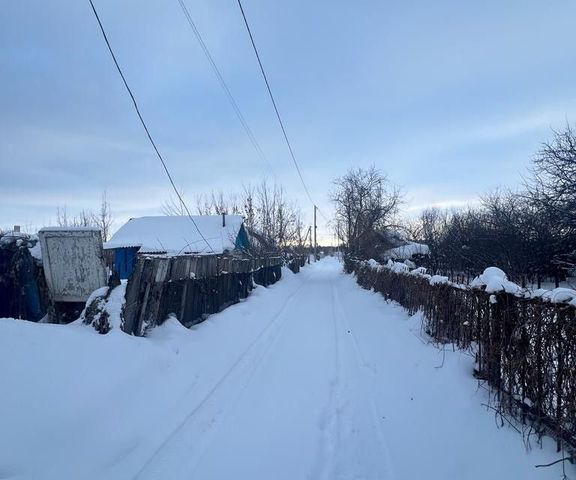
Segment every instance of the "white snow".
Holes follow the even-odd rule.
[[[485,291],[489,293],[494,293],[502,291],[513,294],[520,294],[524,291],[520,286],[508,280],[507,276],[504,271],[496,267],[489,267],[484,270],[484,272],[473,280],[470,284],[471,288],[480,288],[485,287]]]
[[[381,265],[374,259],[369,259],[367,262],[368,265],[374,268],[377,268]]]
[[[102,287],[94,291],[90,296],[86,302],[86,307],[91,305],[92,302],[97,301],[100,303],[99,308],[100,312],[105,311],[108,313],[110,326],[113,329],[119,329],[121,326],[121,311],[125,303],[125,295],[127,284],[127,280],[122,280],[120,285],[114,288],[106,300],[104,297],[108,293],[109,287]],[[82,312],[76,323],[81,324],[85,321],[86,315],[86,308]],[[93,318],[93,322],[99,319],[100,314],[97,314],[97,318]]]
[[[92,232],[101,231],[100,227],[90,226],[82,226],[78,227],[66,226],[53,226],[49,227],[44,227],[39,230],[39,232],[66,232],[70,231],[79,232]]]
[[[418,276],[421,275],[425,275],[427,270],[426,269],[425,267],[419,267],[415,268],[409,272],[412,275]]]
[[[518,285],[508,280],[507,276],[504,271],[496,267],[487,267],[482,274],[472,280],[469,285],[461,284],[450,281],[448,277],[439,275],[432,275],[426,274],[426,269],[422,267],[412,269],[404,262],[395,262],[389,258],[386,265],[382,265],[373,259],[363,262],[364,265],[377,270],[385,268],[399,274],[407,274],[426,279],[432,285],[437,285],[444,284],[455,288],[464,289],[470,288],[483,289],[488,293],[495,293],[503,291],[520,297],[531,298],[540,298],[545,301],[553,303],[566,303],[576,307],[576,290],[562,287],[550,290],[544,289],[530,290],[532,289],[524,289]],[[497,303],[496,297],[492,294],[489,299],[491,303]]]
[[[40,242],[38,240],[33,246],[29,248],[30,253],[34,258],[38,260],[42,260],[42,255]]]
[[[385,251],[383,255],[385,258],[389,258],[397,260],[403,260],[412,258],[415,255],[428,255],[430,252],[428,245],[418,243],[414,242],[409,242],[405,245],[400,246]]]
[[[390,268],[393,272],[398,273],[407,273],[409,272],[409,268],[406,264],[397,262],[395,262]]]
[[[448,284],[450,283],[448,277],[439,275],[433,275],[429,280],[430,285]]]
[[[461,480],[560,478],[561,465],[539,470],[533,466],[557,460],[552,440],[528,453],[519,434],[510,428],[496,428],[493,413],[480,405],[488,399],[472,376],[473,356],[447,348],[443,353],[422,339],[419,315],[411,317],[401,307],[386,303],[380,295],[361,289],[334,258],[326,258],[266,289],[258,286],[249,298],[188,331],[172,318],[145,338],[128,336],[116,329],[104,336],[81,324],[61,326],[0,319],[0,477],[15,479],[177,479],[325,480],[331,479]]]
[[[121,227],[104,246],[105,249],[132,247],[140,247],[139,253],[151,253],[166,252],[170,254],[193,253],[222,253],[226,250],[233,250],[238,233],[243,223],[242,217],[238,215],[225,215],[225,227],[221,215],[192,216],[193,223],[189,216],[152,216],[133,218]],[[206,240],[210,245],[210,249],[206,243]]]
[[[539,297],[546,301],[553,303],[568,303],[571,305],[576,306],[576,290],[568,288],[559,287],[554,289],[550,290],[539,289],[533,292],[532,297],[534,298]]]

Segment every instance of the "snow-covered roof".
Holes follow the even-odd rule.
[[[118,230],[109,241],[104,244],[105,249],[140,247],[139,253],[166,253],[170,254],[201,253],[207,254],[216,253],[222,253],[226,250],[234,250],[236,240],[244,219],[238,215],[226,215],[224,221],[222,215],[203,215],[201,216],[149,216],[131,219]],[[206,245],[206,240],[211,246]]]
[[[64,226],[53,226],[51,227],[44,227],[39,230],[39,232],[82,232],[87,231],[91,232],[98,231],[102,230],[98,227],[92,226],[82,226],[78,227]]]
[[[427,245],[414,242],[410,242],[405,245],[399,246],[388,250],[384,252],[385,258],[398,259],[410,259],[414,255],[426,255],[430,253],[429,248]]]

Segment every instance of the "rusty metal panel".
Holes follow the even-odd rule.
[[[40,230],[39,234],[44,272],[52,301],[59,302],[85,302],[93,291],[107,284],[107,275],[104,258],[100,230],[96,228],[62,228],[45,228]]]

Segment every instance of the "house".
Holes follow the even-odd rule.
[[[125,279],[129,277],[132,271],[138,254],[156,254],[179,255],[191,254],[210,255],[248,249],[250,245],[249,237],[244,226],[243,218],[238,215],[202,215],[200,216],[149,216],[131,219],[119,229],[105,245],[104,249],[112,253],[114,269],[121,279]]]

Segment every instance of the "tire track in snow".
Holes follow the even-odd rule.
[[[336,455],[336,450],[340,435],[340,411],[342,407],[341,402],[342,362],[340,350],[340,342],[335,309],[334,292],[331,282],[330,289],[331,296],[330,300],[331,322],[333,331],[334,353],[334,372],[329,384],[330,388],[328,404],[324,407],[317,424],[322,432],[322,437],[317,457],[308,478],[311,480],[327,480],[333,478],[333,473]]]
[[[282,337],[286,327],[289,322],[289,317],[285,317],[278,327],[270,336],[269,341],[264,344],[262,350],[259,354],[257,359],[253,362],[251,369],[247,372],[246,377],[241,386],[236,388],[233,394],[233,399],[228,397],[224,390],[219,392],[219,396],[225,396],[226,407],[219,410],[207,430],[203,431],[203,437],[201,438],[200,447],[196,449],[195,454],[191,456],[191,460],[181,465],[178,472],[182,472],[186,468],[186,477],[193,476],[197,469],[204,455],[214,440],[219,430],[218,428],[229,415],[235,406],[242,397],[256,375],[274,350],[274,348]],[[284,312],[292,302],[288,302],[284,307],[282,312]],[[172,470],[171,474],[175,473]],[[298,293],[297,291],[294,296]]]
[[[341,372],[345,381],[342,387],[342,398],[338,413],[340,434],[337,440],[337,448],[335,454],[334,470],[329,478],[334,479],[393,479],[397,478],[389,448],[387,437],[382,427],[380,417],[377,413],[371,384],[375,379],[375,368],[365,359],[354,335],[334,283],[332,283],[332,298],[337,332],[339,332],[339,342],[341,355],[345,359],[347,368]],[[370,379],[366,377],[366,372],[370,372]],[[360,461],[356,456],[362,457]],[[382,455],[385,461],[381,461]],[[366,454],[371,458],[366,458]]]
[[[249,384],[256,371],[279,337],[287,321],[287,317],[283,319],[283,314],[309,280],[308,274],[299,286],[287,297],[278,311],[274,314],[272,319],[261,331],[220,379],[215,384],[210,390],[160,444],[151,455],[149,459],[135,475],[133,479],[154,478],[161,478],[161,471],[167,467],[170,471],[170,476],[174,475],[174,465],[179,463],[177,448],[174,453],[169,450],[170,445],[182,435],[191,422],[211,408],[216,410],[206,418],[202,417],[197,421],[206,425],[202,429],[199,425],[201,435],[197,438],[187,438],[192,444],[189,458],[193,462],[186,462],[188,467],[192,463],[193,469],[211,440],[203,437],[214,430],[226,412],[239,397]],[[244,376],[246,381],[234,386],[234,379]],[[224,391],[231,382],[231,392]],[[214,398],[222,396],[222,400]],[[219,409],[217,405],[225,405]]]

